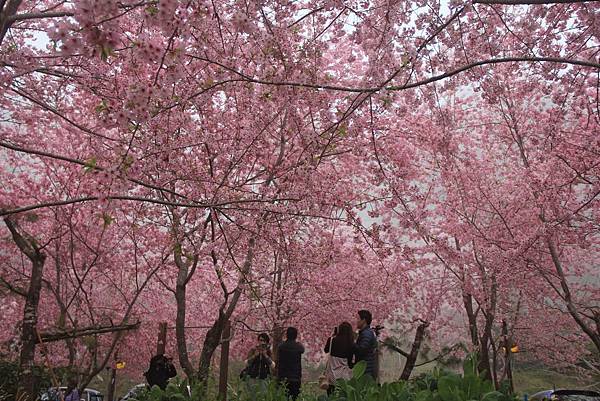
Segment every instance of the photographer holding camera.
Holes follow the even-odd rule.
[[[258,334],[258,344],[249,351],[246,361],[247,365],[243,372],[245,376],[251,379],[264,380],[271,376],[271,369],[275,367],[275,364],[272,358],[272,353],[270,347],[270,337],[265,333]]]

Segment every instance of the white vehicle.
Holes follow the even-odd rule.
[[[600,393],[594,391],[586,390],[558,389],[560,390],[547,390],[536,393],[529,398],[530,401],[600,401]]]
[[[147,388],[147,384],[143,383],[142,383],[135,386],[128,391],[120,400],[123,401],[128,401],[136,398],[136,397],[143,389]]]
[[[89,388],[85,388],[82,393],[80,397],[80,401],[103,401],[103,394],[97,390]],[[58,397],[57,390],[56,388],[51,388],[40,396],[40,401],[60,401],[60,397]],[[63,394],[63,400],[67,388],[64,386],[62,386],[57,389]]]

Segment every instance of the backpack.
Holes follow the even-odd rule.
[[[262,358],[259,354],[250,361],[244,370],[244,374],[251,378],[258,379],[263,379],[263,380],[271,376],[270,365],[266,359]]]

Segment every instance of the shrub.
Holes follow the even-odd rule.
[[[354,366],[352,378],[347,381],[343,380],[337,381],[334,393],[329,397],[325,394],[318,395],[306,394],[301,394],[298,401],[518,401],[515,397],[509,395],[505,392],[495,391],[492,383],[479,375],[476,368],[477,360],[475,356],[471,356],[463,362],[464,374],[461,375],[438,369],[409,381],[400,381],[378,385],[369,375],[365,375],[366,364],[361,362]],[[164,391],[157,387],[142,392],[136,397],[136,401],[216,401],[216,394],[203,395],[201,387],[197,385],[189,385],[187,380],[176,379],[172,380]],[[257,382],[242,382],[230,390],[229,399],[233,401],[287,401],[284,388],[275,381],[266,381]]]
[[[18,380],[18,364],[8,361],[0,361],[0,401],[9,401],[14,400],[17,388]],[[34,390],[36,394],[40,394],[51,386],[51,379],[49,373],[42,367],[38,366],[34,366],[33,370],[35,379]]]

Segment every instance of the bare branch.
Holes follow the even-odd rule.
[[[391,91],[403,90],[425,85],[437,81],[445,79],[478,66],[513,62],[546,62],[568,64],[600,69],[600,64],[592,61],[571,59],[555,57],[505,57],[507,58],[488,59],[475,62],[468,64],[451,71],[419,81],[401,86],[393,86],[387,87],[384,89]]]
[[[50,158],[80,165],[98,171],[105,171],[106,169],[97,165],[91,166],[90,164],[80,160],[71,158],[64,156],[42,151],[22,147],[8,142],[0,141],[0,146],[9,149],[19,152],[29,154]],[[131,178],[127,178],[127,180],[134,183],[147,188],[166,192],[179,197],[187,199],[186,196],[165,188],[143,182],[143,181]]]
[[[556,4],[561,4],[584,3],[595,2],[600,0],[472,0],[472,4],[491,4],[514,5],[533,5]]]
[[[76,329],[44,333],[40,333],[41,342],[51,342],[99,334],[112,333],[122,331],[134,330],[139,328],[141,323],[139,321],[132,324],[126,324],[106,326],[94,326]],[[36,343],[40,343],[39,339]]]
[[[15,14],[8,17],[7,20],[10,24],[11,23],[24,20],[34,19],[55,18],[70,16],[72,16],[75,14],[73,12],[63,11],[57,11],[55,12],[39,12],[27,13]]]
[[[265,200],[257,199],[252,199],[228,201],[211,204],[198,202],[194,203],[183,203],[171,202],[159,199],[134,196],[114,195],[105,196],[104,199],[143,202],[171,206],[177,207],[194,208],[218,208],[235,204],[256,203],[271,203],[281,201],[297,201],[300,199],[290,198],[282,198]],[[21,207],[9,210],[0,210],[0,217],[48,207],[59,206],[100,200],[101,196],[88,196],[77,198],[43,203]]]
[[[582,60],[554,57],[535,57],[531,56],[488,59],[475,62],[462,66],[454,70],[419,81],[402,85],[390,86],[384,86],[365,88],[357,88],[333,85],[318,84],[286,81],[271,81],[254,78],[221,63],[209,59],[188,54],[189,57],[217,65],[230,72],[242,78],[241,80],[261,85],[276,86],[284,86],[326,90],[355,93],[375,93],[383,89],[390,91],[404,90],[426,85],[430,83],[445,79],[476,67],[485,65],[515,62],[545,62],[575,65],[600,69],[600,63],[587,60]],[[384,84],[391,81],[389,78]],[[230,80],[233,82],[238,82],[238,80]]]
[[[27,297],[27,290],[22,288],[20,288],[10,283],[5,279],[2,277],[0,277],[0,286],[4,287],[10,291],[22,297]]]

